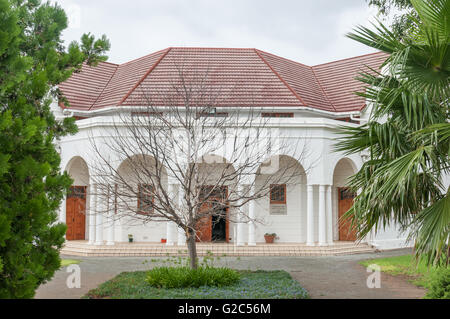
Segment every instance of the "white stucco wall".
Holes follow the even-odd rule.
[[[276,119],[273,126],[277,131],[282,141],[291,147],[292,153],[298,158],[300,167],[303,171],[303,177],[287,185],[287,215],[269,215],[269,196],[256,200],[257,218],[260,222],[256,224],[256,242],[263,242],[265,232],[276,233],[279,237],[279,242],[306,242],[307,230],[307,185],[313,185],[314,193],[314,239],[318,242],[318,217],[319,185],[331,185],[333,198],[332,202],[333,212],[333,239],[338,241],[337,210],[337,187],[345,186],[345,179],[361,167],[363,161],[358,153],[347,157],[333,150],[335,134],[337,127],[346,123],[323,117],[313,117],[311,113],[297,112],[294,118]],[[74,158],[78,157],[83,159],[87,164],[89,170],[88,174],[92,174],[92,168],[99,164],[92,149],[91,141],[96,141],[104,154],[110,157],[115,166],[119,167],[122,162],[115,154],[111,154],[107,145],[102,145],[102,137],[111,133],[106,129],[112,118],[108,115],[78,121],[79,131],[75,136],[64,137],[60,142],[62,162],[61,169],[67,169],[70,165],[70,174],[75,177],[76,183],[82,183],[81,178],[76,172],[85,170],[81,164],[69,165]],[[166,238],[166,222],[152,222],[144,225],[140,222],[132,222],[126,219],[115,220],[114,236],[116,241],[128,241],[128,234],[133,234],[135,241],[159,242],[161,238]],[[368,242],[382,249],[401,247],[404,236],[398,234],[397,228],[390,228],[368,239]],[[229,233],[232,243],[236,240],[236,227],[235,223],[230,223]],[[104,217],[103,238],[107,239],[107,228],[108,220]],[[241,229],[247,242],[248,234],[248,229],[247,225]],[[86,240],[89,234],[87,219],[86,224]],[[64,208],[61,208],[61,220],[63,220]],[[243,210],[248,213],[248,206]],[[223,156],[226,158],[226,147]],[[340,161],[345,158],[349,160]]]

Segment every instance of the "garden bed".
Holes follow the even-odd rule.
[[[83,298],[94,299],[103,299],[107,298],[118,299],[257,299],[304,299],[309,298],[308,294],[304,288],[285,271],[239,271],[241,277],[239,283],[225,287],[213,287],[203,286],[196,288],[173,288],[169,289],[152,287],[146,281],[148,271],[139,271],[135,272],[125,272],[102,284],[99,287],[88,292]]]

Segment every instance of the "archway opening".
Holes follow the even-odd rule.
[[[236,212],[229,208],[229,196],[232,196],[236,189],[236,182],[234,177],[235,171],[234,167],[224,158],[220,156],[212,154],[207,154],[196,161],[197,175],[196,181],[199,198],[201,204],[199,208],[198,215],[206,215],[200,219],[196,226],[196,242],[229,242],[230,238],[230,220],[234,219],[231,215],[236,215]],[[196,190],[193,190],[193,194],[196,194]],[[232,178],[225,178],[227,176]]]
[[[357,172],[356,166],[353,161],[347,158],[342,158],[336,165],[333,176],[333,212],[335,223],[335,228],[337,228],[335,239],[342,241],[356,241],[356,230],[351,227],[351,222],[343,217],[348,210],[353,206],[354,199],[357,195],[348,188],[348,179]]]
[[[66,197],[65,218],[67,227],[66,240],[86,240],[86,225],[87,189],[89,182],[89,171],[86,162],[80,157],[74,157],[68,164],[66,170],[69,175],[74,181]]]
[[[267,160],[257,171],[255,181],[255,186],[256,192],[260,192],[263,196],[255,201],[256,209],[256,214],[255,218],[260,222],[255,225],[256,241],[264,241],[264,233],[276,233],[280,242],[306,242],[307,236],[307,175],[305,170],[301,163],[296,159],[290,156],[284,155],[276,155]]]

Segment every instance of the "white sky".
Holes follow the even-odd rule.
[[[69,18],[69,28],[62,34],[65,41],[79,40],[83,33],[91,32],[98,37],[105,33],[112,44],[109,54],[109,62],[122,63],[171,46],[224,47],[237,47],[256,48],[309,65],[313,65],[373,52],[374,50],[345,37],[345,33],[349,32],[358,24],[368,25],[376,14],[376,9],[369,8],[365,0],[183,0],[56,0],[66,11]]]

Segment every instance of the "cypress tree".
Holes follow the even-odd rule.
[[[32,298],[38,286],[49,280],[60,266],[59,250],[63,244],[66,226],[58,222],[57,210],[72,181],[68,175],[60,171],[60,157],[55,147],[55,140],[68,134],[74,134],[77,130],[74,120],[68,118],[61,122],[56,121],[50,109],[52,99],[61,98],[56,86],[82,67],[83,62],[93,65],[108,58],[104,54],[110,47],[108,39],[104,36],[97,40],[90,34],[83,35],[80,43],[72,42],[66,49],[61,38],[61,33],[67,26],[67,18],[63,9],[55,4],[43,3],[39,0],[0,0],[0,298]]]

